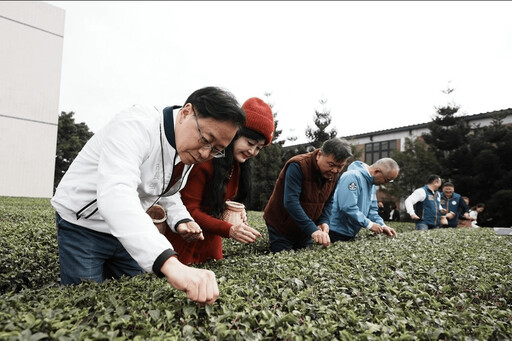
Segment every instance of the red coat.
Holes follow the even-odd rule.
[[[173,246],[175,251],[179,254],[179,260],[185,264],[196,264],[203,263],[211,258],[216,260],[223,259],[222,237],[228,238],[231,224],[205,213],[209,210],[207,204],[210,189],[208,185],[212,179],[213,175],[213,164],[211,160],[195,165],[192,169],[185,187],[180,191],[182,200],[193,218],[203,230],[204,240],[192,242],[187,242],[179,235],[168,231],[166,236]],[[240,171],[239,164],[235,162],[235,167],[231,178],[228,182],[226,190],[225,200],[229,200],[233,198],[238,190]]]

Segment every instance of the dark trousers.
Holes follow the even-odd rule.
[[[339,233],[332,230],[329,230],[329,236],[332,244],[333,243],[339,241],[351,241],[355,239],[355,237],[347,236]]]
[[[267,227],[269,236],[269,240],[271,251],[275,253],[278,252],[288,250],[293,250],[300,249],[308,247],[312,245],[312,239],[310,238],[302,239],[304,240],[294,241],[290,240],[284,236],[275,229],[267,224]]]

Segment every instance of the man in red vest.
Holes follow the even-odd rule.
[[[329,222],[335,186],[340,174],[344,168],[348,158],[352,156],[350,145],[337,137],[324,142],[321,148],[308,153],[295,156],[290,159],[281,170],[272,194],[265,208],[263,217],[267,225],[271,250],[276,253],[284,250],[299,249],[312,245],[312,240],[326,247],[330,245],[329,230]]]

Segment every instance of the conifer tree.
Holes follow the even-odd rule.
[[[493,226],[512,226],[512,211],[509,207],[512,200],[512,160],[510,156],[512,153],[512,127],[503,124],[503,116],[496,114],[493,118],[492,122],[489,126],[481,127],[476,127],[469,139],[469,148],[471,152],[471,158],[472,167],[465,172],[457,181],[462,183],[471,201],[470,205],[481,202],[486,203],[485,215],[492,219],[487,222]]]
[[[314,129],[308,125],[308,126],[305,132],[306,136],[311,144],[316,148],[320,148],[324,141],[336,137],[338,131],[334,127],[329,131],[327,131],[327,127],[330,125],[332,120],[330,110],[326,106],[327,100],[322,99],[318,102],[323,106],[321,110],[315,110],[314,123],[317,129]]]
[[[395,182],[386,186],[387,192],[391,195],[397,198],[405,198],[411,194],[415,189],[425,184],[429,174],[440,174],[440,167],[435,155],[429,148],[422,138],[417,138],[413,140],[406,138],[405,140],[404,151],[394,151],[391,156],[396,161],[400,167],[400,172],[399,176]]]
[[[461,107],[452,102],[436,108],[436,115],[428,125],[430,132],[422,136],[424,140],[429,146],[435,155],[441,167],[443,174],[439,174],[446,180],[452,180],[467,169],[470,165],[468,142],[468,136],[471,130],[469,125],[464,118],[456,115]],[[448,88],[442,92],[448,95],[455,90]]]
[[[74,112],[63,112],[59,115],[58,124],[57,143],[55,164],[54,181],[54,188],[56,188],[69,167],[82,148],[93,135],[93,134],[85,123],[75,123]]]

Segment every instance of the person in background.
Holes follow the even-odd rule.
[[[447,218],[447,223],[446,227],[457,227],[459,218],[459,213],[463,215],[464,219],[469,219],[469,208],[465,202],[462,198],[460,194],[454,192],[454,187],[453,183],[449,182],[445,182],[442,187],[441,200],[441,213]]]
[[[441,214],[440,195],[438,191],[441,185],[442,181],[439,175],[429,175],[427,180],[427,184],[422,187],[415,190],[405,201],[406,211],[415,222],[417,230],[425,230],[439,228],[441,221]]]
[[[262,236],[257,230],[249,226],[246,220],[235,225],[221,219],[223,212],[226,208],[225,202],[228,200],[243,203],[250,191],[251,177],[251,168],[250,159],[258,155],[261,149],[270,144],[274,135],[274,122],[272,110],[263,100],[255,97],[247,100],[242,107],[246,114],[247,120],[245,125],[226,149],[226,157],[219,159],[213,159],[195,166],[192,170],[190,176],[195,181],[189,181],[181,192],[183,202],[194,219],[201,226],[204,236],[204,240],[188,242],[178,234],[168,231],[167,237],[179,255],[179,260],[185,264],[194,264],[203,263],[209,259],[223,259],[222,238],[232,238],[241,243],[247,244],[255,241]]]
[[[467,206],[469,207],[470,201],[469,197],[465,196],[462,196],[462,198]]]
[[[390,205],[390,210],[389,215],[387,220],[392,221],[400,221],[400,213],[395,203],[393,201]]]
[[[330,245],[329,230],[329,221],[332,204],[332,197],[337,180],[347,161],[352,155],[350,145],[337,137],[324,142],[321,148],[311,152],[294,156],[287,161],[280,173],[270,198],[264,210],[263,216],[268,229],[270,247],[273,252],[279,252],[284,250],[301,249],[312,245],[312,240],[326,247]]]
[[[220,294],[214,273],[208,270],[192,268],[181,263],[168,240],[158,230],[146,211],[158,202],[167,212],[167,224],[173,230],[189,240],[203,239],[202,230],[192,218],[181,201],[179,191],[186,183],[193,165],[217,157],[224,157],[224,151],[246,119],[245,114],[234,96],[225,90],[214,87],[206,87],[196,91],[189,96],[183,106],[172,106],[161,110],[148,106],[134,106],[117,115],[90,139],[75,159],[62,179],[51,202],[56,211],[57,229],[61,281],[63,285],[79,283],[86,280],[101,282],[108,278],[118,278],[124,275],[133,276],[143,272],[152,272],[161,277],[165,277],[172,286],[187,293],[188,298],[201,304],[214,302]]]
[[[329,235],[332,242],[353,240],[362,228],[366,228],[376,234],[384,233],[389,236],[396,236],[396,231],[392,228],[386,225],[378,213],[378,207],[376,197],[376,185],[384,185],[393,182],[397,177],[399,173],[399,166],[392,158],[384,158],[378,160],[370,166],[360,161],[356,161],[350,164],[347,170],[341,177],[336,187],[329,225],[330,227]]]
[[[483,220],[481,218],[479,221],[479,216],[480,214],[481,216],[485,209],[485,205],[484,203],[480,203],[478,204],[470,210],[469,214],[471,218],[472,222],[472,223],[471,227],[475,228],[479,228],[479,222]]]
[[[460,212],[459,210],[459,219],[457,227],[463,228],[467,228],[471,227],[472,219],[469,215],[469,212],[467,218],[464,216],[465,212]],[[469,197],[465,196],[462,196],[462,198],[469,209],[470,205],[469,207],[470,202]]]
[[[387,213],[383,202],[382,201],[378,201],[378,213],[379,215],[383,220],[387,220],[388,218],[388,211]]]

